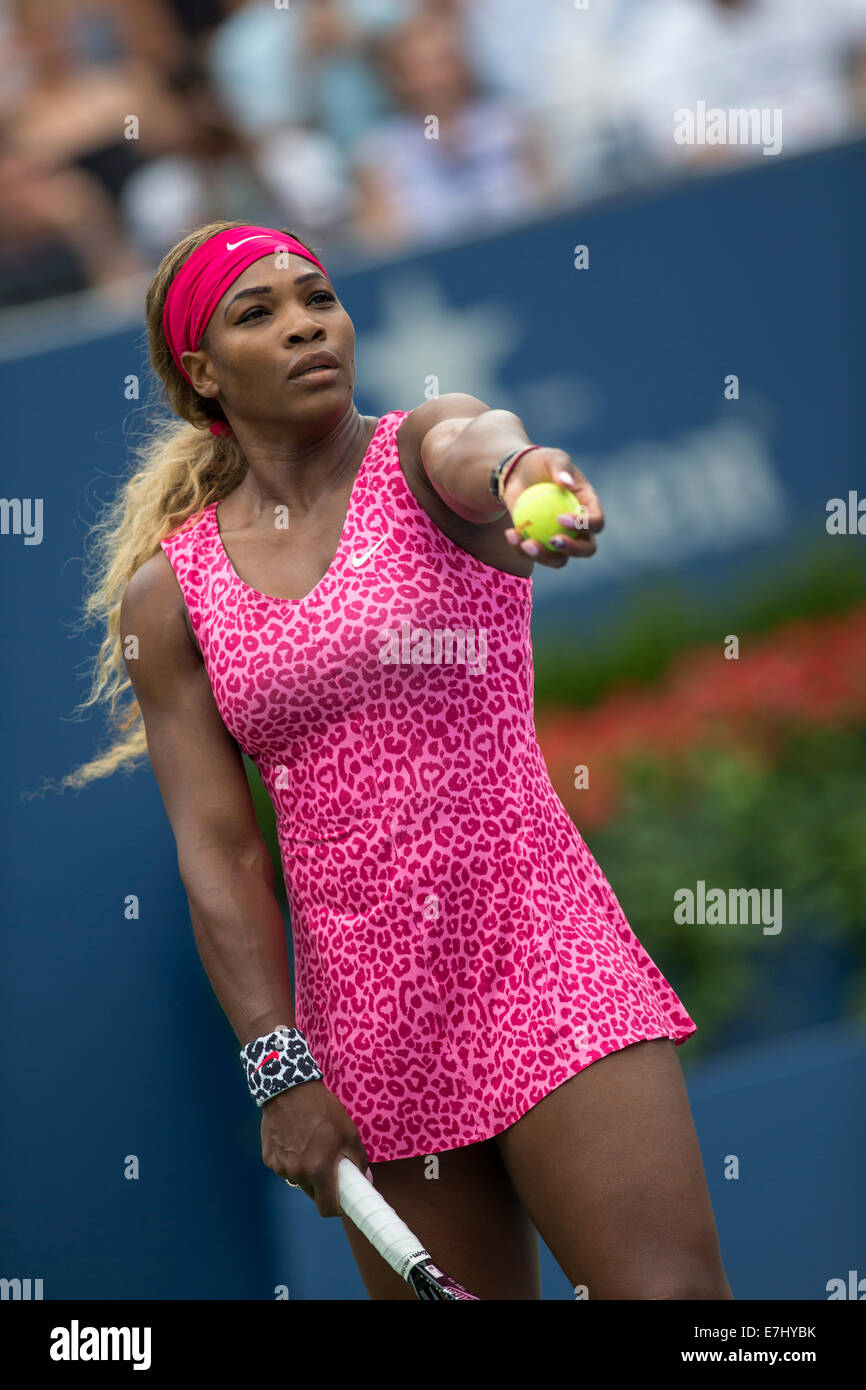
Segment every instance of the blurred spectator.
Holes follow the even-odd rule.
[[[183,109],[189,132],[185,149],[145,162],[126,182],[122,198],[124,216],[137,250],[154,263],[181,237],[196,226],[215,220],[234,219],[271,223],[283,221],[283,208],[262,173],[255,144],[234,126],[212,86],[208,74],[195,57],[189,57],[184,65],[174,65],[170,87]]]
[[[237,0],[226,7],[230,12],[211,37],[207,47],[207,66],[213,86],[237,128],[248,136],[257,136],[274,128],[307,119],[310,107],[307,78],[299,59],[303,2],[294,1],[287,9],[276,9],[272,0]]]
[[[14,103],[7,103],[2,112],[7,136],[20,153],[53,169],[72,164],[93,175],[115,201],[126,177],[144,159],[169,149],[185,148],[191,135],[182,109],[155,68],[132,52],[121,52],[107,61],[92,61],[82,40],[89,32],[78,24],[90,8],[61,0],[25,0],[17,5],[17,23],[12,36],[16,62],[26,75]]]
[[[464,39],[466,59],[481,85],[491,95],[497,95],[532,108],[542,94],[538,84],[545,62],[551,55],[551,30],[564,7],[560,0],[457,0],[429,0],[425,7],[429,12],[449,16],[459,21]],[[569,4],[566,19],[577,14]],[[602,9],[606,10],[612,0],[607,0]]]
[[[128,277],[146,271],[146,265],[130,243],[119,204],[126,180],[148,157],[168,148],[183,148],[189,140],[189,122],[151,64],[131,53],[115,51],[104,41],[108,31],[92,21],[109,19],[113,6],[77,3],[72,0],[20,0],[7,9],[7,43],[4,50],[4,79],[0,86],[0,120],[4,141],[0,157],[0,298],[5,303],[19,302],[24,286],[28,298],[44,297],[61,289],[99,286],[121,301],[133,293]]]
[[[311,237],[324,235],[343,224],[351,209],[351,188],[344,151],[389,109],[388,98],[369,59],[369,43],[405,16],[407,0],[297,0],[287,9],[276,9],[271,0],[240,0],[213,36],[208,48],[207,63],[215,89],[249,144],[256,170],[279,209],[278,220],[303,225]]]
[[[61,0],[61,7],[74,23],[79,54],[89,66],[114,63],[128,53],[158,70],[167,71],[182,53],[187,37],[184,25],[178,21],[177,6],[170,0],[137,0],[134,4],[127,0]],[[210,0],[211,7],[216,6],[221,13],[221,0]],[[58,6],[55,0],[47,8],[57,11]]]
[[[141,158],[139,144],[124,139],[124,121],[132,109],[146,123],[151,146],[175,133],[171,111],[162,105],[146,70],[135,66],[122,70],[90,61],[74,5],[54,3],[41,6],[20,2],[7,7],[0,100],[0,126],[3,142],[0,152],[0,302],[10,304],[96,284],[122,298],[126,279],[145,268],[129,246],[116,203],[124,179]]]
[[[509,222],[541,207],[555,192],[530,113],[515,104],[485,94],[467,62],[459,22],[440,8],[422,11],[378,40],[375,60],[398,111],[358,140],[350,153],[356,177],[356,212],[350,232],[371,248],[386,249],[433,242]]]
[[[288,9],[275,8],[273,0],[236,0],[208,46],[208,65],[215,86],[237,126],[248,135],[265,136],[278,126],[314,126],[342,150],[387,109],[387,99],[368,59],[368,41],[406,17],[407,0],[293,0]]]
[[[606,4],[580,9],[551,0],[543,0],[539,9],[526,7],[533,20],[544,20],[538,24],[539,43],[520,32],[523,48],[524,104],[538,116],[556,183],[571,200],[600,194],[631,180],[630,160],[634,139],[627,96],[617,52],[617,37],[632,8],[633,0],[606,0]],[[503,5],[510,12],[514,0],[481,0],[480,11],[492,11]],[[480,16],[471,0],[465,6],[478,20]],[[489,28],[484,47],[499,26]],[[508,44],[500,37],[499,46],[504,50]]]
[[[98,286],[121,303],[132,303],[129,277],[144,272],[144,265],[130,249],[109,198],[96,179],[75,168],[51,170],[28,158],[7,144],[0,153],[0,306],[6,307]]]
[[[310,116],[342,152],[346,151],[368,127],[390,111],[390,102],[370,60],[373,41],[409,16],[413,6],[406,0],[302,0],[301,62],[309,76],[311,100]]]
[[[709,0],[650,0],[637,12],[622,45],[622,57],[636,117],[649,151],[661,164],[727,162],[762,153],[758,143],[677,143],[673,140],[676,110],[696,111],[698,102],[725,111],[744,108],[781,112],[782,149],[791,152],[828,143],[843,136],[852,125],[859,98],[851,90],[851,75],[862,75],[862,56],[866,48],[866,6],[859,0]]]
[[[678,164],[687,170],[760,150],[738,143],[676,143],[674,112],[699,108],[781,110],[784,152],[830,143],[866,125],[866,7],[863,0],[606,0],[580,9],[570,0],[288,0],[283,9],[272,0],[0,0],[0,306],[95,286],[120,302],[140,303],[140,279],[179,237],[201,223],[225,217],[292,226],[330,248],[410,249],[476,233],[602,193]]]

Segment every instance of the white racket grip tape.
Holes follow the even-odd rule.
[[[405,1280],[409,1272],[419,1261],[430,1258],[428,1252],[419,1244],[418,1239],[352,1161],[343,1156],[338,1163],[339,1200],[343,1210],[394,1271]]]

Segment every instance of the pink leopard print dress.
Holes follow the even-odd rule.
[[[180,584],[221,716],[238,745],[254,760],[275,808],[295,949],[295,1015],[328,1086],[346,1107],[373,1162],[425,1155],[487,1139],[507,1128],[554,1088],[602,1056],[639,1040],[668,1036],[680,1044],[697,1028],[627,923],[620,904],[553,789],[535,734],[530,633],[532,579],[503,573],[468,554],[443,534],[412,495],[399,462],[396,431],[409,412],[392,410],[380,419],[356,478],[341,540],[331,567],[313,591],[299,601],[266,597],[238,578],[224,549],[213,502],[161,542]]]

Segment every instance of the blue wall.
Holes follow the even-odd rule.
[[[125,438],[144,424],[143,405],[124,399],[124,378],[146,362],[140,325],[82,344],[0,360],[5,496],[44,498],[43,543],[0,535],[7,693],[2,709],[6,812],[0,863],[5,890],[2,989],[2,1276],[43,1278],[45,1298],[270,1298],[276,1283],[288,1283],[293,1298],[363,1296],[338,1221],[327,1222],[261,1165],[257,1113],[248,1097],[235,1042],[199,963],[162,802],[149,768],[82,792],[24,800],[20,794],[88,759],[102,738],[97,720],[72,721],[99,637],[76,635],[84,534],[126,466]],[[862,484],[866,350],[862,330],[866,264],[862,255],[864,143],[832,152],[561,214],[541,224],[387,266],[332,271],[358,331],[359,408],[370,413],[418,404],[432,375],[440,392],[464,389],[521,415],[532,438],[567,447],[598,485],[609,516],[603,549],[589,565],[535,574],[536,634],[547,621],[579,622],[583,634],[620,609],[663,567],[674,567],[692,587],[733,584],[749,561],[789,550],[795,536],[823,534],[826,499]],[[737,1297],[822,1298],[827,1279],[863,1263],[863,1198],[854,1156],[863,1152],[863,1036],[830,1030],[692,1067],[682,1052],[732,1285]],[[722,1181],[721,1155],[741,1154],[742,1179]],[[548,1297],[571,1296],[548,1258],[545,1276]],[[721,383],[729,371],[740,375],[741,400],[725,402]],[[590,271],[572,269],[572,247],[590,247]],[[141,1161],[139,1181],[122,1176],[130,1153]],[[140,897],[139,920],[123,916],[128,894]]]

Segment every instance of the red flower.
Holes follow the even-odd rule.
[[[623,760],[639,752],[679,760],[698,746],[733,747],[769,757],[802,729],[819,725],[856,728],[866,717],[866,606],[864,602],[844,614],[794,620],[764,636],[743,636],[738,660],[726,660],[720,646],[681,652],[659,683],[650,687],[623,684],[593,708],[540,713],[537,722],[538,737],[554,786],[578,825],[585,827],[605,823],[617,812],[624,788],[621,772]],[[589,789],[574,789],[574,767],[584,764],[589,768]]]

